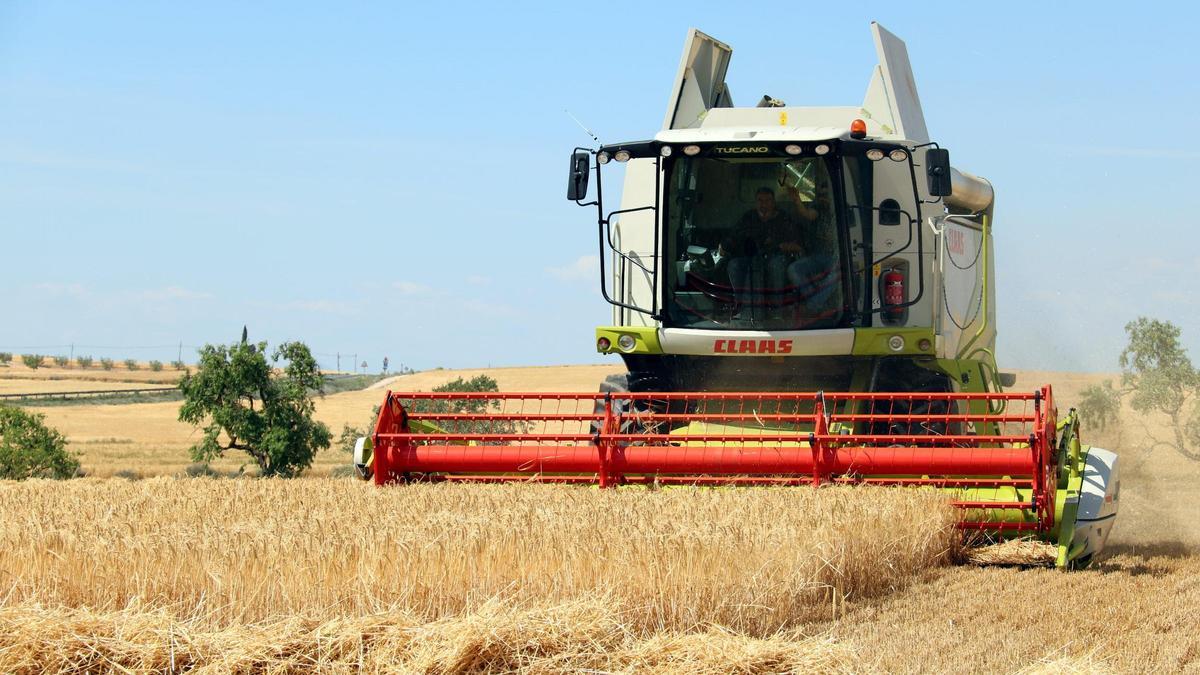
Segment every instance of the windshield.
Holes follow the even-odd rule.
[[[845,308],[841,235],[837,220],[830,164],[824,157],[764,158],[682,157],[673,163],[666,190],[668,260],[672,266],[667,282],[667,312],[671,325],[684,327],[773,330],[824,328],[841,326]]]

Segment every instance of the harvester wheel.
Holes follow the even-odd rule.
[[[639,422],[636,417],[636,412],[677,412],[669,401],[639,401],[634,404],[626,400],[613,401],[614,412],[623,416],[620,432],[626,434],[649,433],[667,433],[670,429],[670,425],[664,422]],[[628,374],[616,374],[607,376],[600,386],[600,393],[624,394],[630,392]],[[594,410],[595,415],[603,415],[605,408],[604,400],[597,400]],[[592,433],[598,433],[600,429],[600,422],[592,422],[591,427]]]
[[[874,391],[891,392],[936,393],[947,393],[952,391],[948,378],[944,375],[927,370],[907,360],[897,360],[881,362],[876,375]],[[871,414],[921,415],[946,415],[954,412],[949,401],[912,400],[898,397],[890,400],[872,402]],[[944,422],[914,422],[894,421],[872,423],[869,433],[879,435],[942,435],[959,433],[957,425],[951,426]]]

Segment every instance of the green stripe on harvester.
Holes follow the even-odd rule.
[[[604,353],[664,354],[658,336],[658,331],[657,327],[611,326],[596,327],[596,341],[606,337],[610,343],[610,348],[605,350],[596,349]],[[630,335],[635,338],[635,348],[629,351],[621,350],[618,346],[618,340],[623,335]]]

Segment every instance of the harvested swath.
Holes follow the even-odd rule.
[[[190,607],[211,628],[301,615],[316,620],[403,611],[424,622],[470,614],[492,601],[557,605],[594,597],[609,597],[630,630],[647,633],[719,625],[758,637],[838,612],[846,603],[891,592],[949,560],[955,545],[954,512],[937,492],[871,488],[602,490],[546,485],[417,485],[383,488],[329,479],[244,481],[151,479],[136,482],[105,480],[0,484],[0,596],[8,603],[31,602],[112,612],[135,602],[154,607]]]
[[[601,599],[549,607],[512,607],[490,602],[473,613],[420,624],[411,614],[396,612],[320,622],[292,619],[206,630],[198,618],[180,618],[167,611],[133,607],[106,613],[25,604],[0,608],[0,671],[11,673],[123,671],[137,673],[178,672],[303,672],[548,673],[590,671],[622,673],[863,673],[862,663],[852,648],[824,637],[802,638],[777,635],[760,640],[713,627],[697,633],[662,633],[642,638],[628,631],[621,616]]]
[[[1105,664],[1104,660],[1097,657],[1094,652],[1090,652],[1074,656],[1068,655],[1044,658],[1019,671],[1018,675],[1104,675],[1114,671]]]
[[[1057,556],[1057,546],[1048,543],[1028,540],[1010,540],[985,546],[964,549],[962,553],[963,560],[970,564],[985,566],[990,565],[1054,566]]]

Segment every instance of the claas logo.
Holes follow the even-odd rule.
[[[769,339],[759,340],[745,339],[741,340],[731,339],[719,339],[714,342],[713,352],[719,354],[788,354],[792,352],[793,340],[773,340]]]

